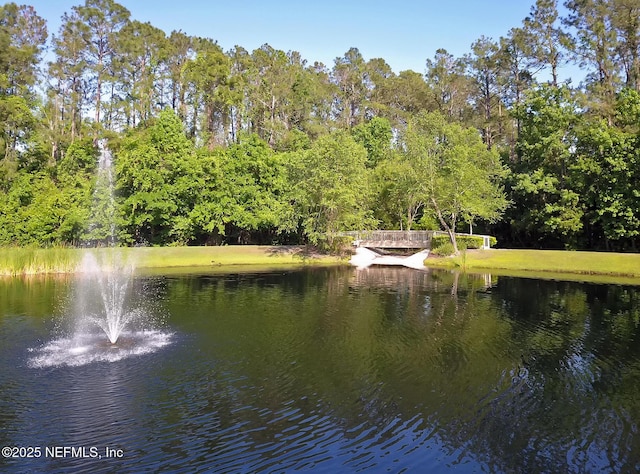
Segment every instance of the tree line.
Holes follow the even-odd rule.
[[[63,15],[60,29],[49,37],[46,21],[30,6],[7,3],[0,10],[0,245],[71,245],[108,239],[107,202],[96,197],[98,144],[106,141],[115,159],[117,237],[122,244],[317,243],[331,233],[359,228],[478,230],[496,235],[500,243],[513,246],[625,250],[636,250],[640,241],[640,25],[640,5],[635,0],[566,0],[562,17],[556,0],[536,0],[524,21],[496,40],[481,36],[461,58],[440,49],[426,61],[424,74],[409,70],[395,73],[382,57],[366,60],[354,46],[329,65],[305,60],[298,51],[280,51],[266,44],[251,52],[238,45],[226,52],[213,39],[190,36],[178,30],[169,33],[131,18],[128,9],[112,0],[87,0]],[[579,65],[585,76],[578,84],[560,77],[567,64]]]

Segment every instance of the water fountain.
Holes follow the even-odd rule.
[[[107,255],[103,254],[102,264],[94,253],[87,253],[84,257],[80,268],[81,278],[78,284],[77,298],[80,316],[80,321],[92,324],[103,330],[111,344],[116,344],[120,336],[128,325],[140,316],[141,312],[127,307],[126,302],[130,300],[130,292],[134,266],[121,263],[119,256],[114,249],[110,249],[108,257],[112,262],[108,264],[104,260]]]
[[[134,288],[134,264],[125,258],[124,250],[116,247],[116,206],[114,194],[113,164],[111,154],[104,143],[100,143],[100,155],[92,204],[92,219],[88,228],[87,245],[100,248],[87,249],[78,271],[78,276],[69,306],[66,310],[65,323],[64,336],[33,350],[35,354],[29,362],[32,367],[67,365],[80,365],[97,361],[112,362],[127,357],[154,351],[170,342],[172,334],[149,328],[152,323],[150,313],[144,306],[144,288]]]

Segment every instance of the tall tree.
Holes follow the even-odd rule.
[[[185,98],[187,86],[185,85],[186,80],[184,76],[185,65],[193,56],[193,39],[181,31],[172,31],[165,44],[166,50],[165,55],[165,59],[169,84],[166,91],[169,95],[168,100],[162,100],[169,103],[174,111],[186,125],[186,118],[187,114]]]
[[[525,19],[523,29],[532,48],[533,57],[540,66],[548,69],[551,77],[550,82],[553,86],[557,86],[559,82],[558,75],[558,68],[566,62],[565,48],[569,46],[569,35],[561,29],[557,5],[557,0],[536,0],[535,4],[531,9],[530,15]]]
[[[47,33],[45,22],[31,6],[18,6],[14,2],[0,6],[0,144],[5,168],[9,161],[16,160],[20,148],[24,146],[29,135],[34,129],[36,125],[33,113],[36,97],[34,88],[38,73],[38,63],[46,41]]]
[[[84,5],[71,8],[77,15],[77,19],[86,25],[85,34],[81,36],[85,42],[84,57],[87,63],[90,78],[91,90],[93,98],[94,120],[96,124],[100,124],[102,107],[104,100],[105,87],[109,81],[114,81],[111,72],[113,68],[112,63],[116,49],[117,35],[122,27],[129,21],[130,12],[123,6],[112,0],[86,0]],[[112,99],[108,95],[107,100]]]
[[[193,121],[195,122],[201,108],[201,127],[196,123],[192,123],[192,129],[200,128],[202,142],[210,148],[216,145],[225,144],[229,132],[230,118],[231,92],[229,86],[231,70],[231,63],[218,44],[210,40],[198,39],[195,43],[196,57],[185,64],[185,77],[191,85],[191,95],[193,111]]]
[[[87,77],[86,73],[88,66],[85,54],[85,47],[89,40],[89,33],[88,28],[74,10],[71,14],[64,13],[58,36],[54,35],[52,41],[56,61],[49,63],[49,72],[51,80],[51,91],[53,106],[53,111],[51,115],[51,128],[56,129],[56,124],[60,122],[66,124],[64,128],[71,142],[81,133],[82,112],[88,93]],[[55,137],[53,144],[54,150],[60,145]]]
[[[501,100],[498,104],[499,109],[498,113],[501,117],[504,111],[500,108],[502,103],[509,109],[517,107],[521,104],[524,94],[534,83],[534,74],[538,68],[531,59],[533,55],[532,47],[523,29],[519,28],[512,28],[506,37],[500,38],[500,49],[498,59],[501,71],[499,81],[501,88]],[[515,144],[520,131],[520,119],[516,117],[515,123],[501,120],[500,125],[504,123],[505,129],[501,131],[506,136],[510,160],[514,162],[517,158]]]
[[[428,59],[426,63],[427,70],[426,75],[426,82],[431,88],[437,111],[444,115],[450,120],[464,120],[468,114],[469,81],[465,73],[465,63],[463,59],[458,59],[449,53],[444,49],[438,49],[433,60]]]
[[[348,50],[343,56],[335,59],[332,73],[333,79],[339,90],[335,105],[338,118],[345,128],[350,128],[358,124],[364,117],[364,107],[367,99],[368,79],[365,60],[360,52],[357,48],[353,47]]]
[[[393,75],[387,78],[381,85],[376,87],[377,102],[381,104],[379,108],[379,115],[388,119],[396,126],[405,125],[410,116],[415,114],[422,110],[435,110],[435,101],[430,88],[427,84],[423,75],[414,71],[407,70],[400,72],[397,76]]]
[[[372,169],[380,162],[390,157],[393,133],[390,122],[387,119],[379,117],[374,117],[370,120],[360,124],[352,129],[352,135],[358,143],[364,146],[367,151],[367,166]]]
[[[507,216],[515,237],[519,242],[542,246],[564,246],[575,247],[582,227],[582,209],[579,203],[579,196],[575,191],[570,178],[570,168],[572,164],[572,151],[576,143],[575,132],[579,119],[576,100],[567,86],[555,87],[545,84],[529,91],[524,101],[514,112],[522,124],[517,144],[518,161],[511,164],[513,174],[509,177],[508,188],[514,205]]]
[[[303,85],[299,80],[302,76],[305,63],[297,52],[292,52],[288,54],[283,51],[274,49],[271,45],[266,44],[251,53],[252,65],[250,77],[250,86],[249,99],[251,104],[250,117],[253,131],[273,146],[286,135],[287,131],[291,129],[293,119],[300,111],[293,102],[296,98],[293,92],[295,87],[300,94],[299,98],[304,100]]]
[[[161,112],[154,125],[146,129],[135,129],[130,131],[117,150],[116,169],[118,178],[116,186],[121,216],[120,240],[127,243],[142,242],[156,244],[172,242],[186,243],[190,239],[189,227],[184,224],[201,193],[201,185],[204,178],[194,151],[193,144],[185,135],[182,123],[169,107]]]
[[[290,200],[290,187],[286,175],[287,155],[275,153],[266,143],[255,134],[241,138],[240,143],[231,145],[226,152],[218,155],[223,178],[224,199],[225,207],[231,211],[229,216],[225,221],[225,233],[228,241],[247,243],[250,231],[259,234],[264,238],[268,237],[271,242],[276,241],[281,233],[295,229],[296,222],[293,216],[293,209]]]
[[[578,129],[574,163],[571,170],[575,191],[579,194],[584,213],[585,245],[591,248],[603,248],[607,250],[638,250],[640,231],[640,196],[637,191],[636,183],[640,180],[640,100],[640,94],[632,89],[625,89],[618,95],[615,120],[611,127],[604,119],[595,119],[586,123]]]
[[[499,132],[501,115],[500,109],[500,96],[499,77],[500,73],[499,50],[498,44],[485,37],[481,38],[472,44],[472,55],[467,58],[470,77],[472,81],[472,96],[477,114],[481,119],[478,124],[487,148],[492,148]]]
[[[616,49],[618,58],[624,71],[626,87],[640,91],[640,4],[634,0],[610,0],[612,11],[611,25],[616,31],[618,40]]]
[[[612,24],[611,0],[569,0],[564,4],[570,12],[564,20],[566,25],[575,30],[575,34],[571,46],[571,50],[577,61],[583,67],[588,68],[587,81],[587,88],[590,93],[586,107],[596,114],[607,118],[609,124],[612,124],[615,102],[615,96],[621,82],[620,71],[616,64],[616,51],[618,47],[618,39]]]
[[[167,52],[165,43],[166,39],[164,32],[148,23],[133,21],[124,25],[117,35],[113,58],[110,63],[112,80],[115,87],[113,92],[110,113],[114,115],[110,120],[131,127],[142,121],[148,120],[152,115],[157,105],[163,105],[163,99],[160,89],[163,84],[164,64]],[[123,112],[123,117],[114,116],[119,109]]]

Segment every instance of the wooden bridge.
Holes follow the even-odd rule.
[[[449,235],[445,232],[439,231],[404,231],[376,230],[374,231],[360,231],[342,232],[338,235],[354,237],[354,246],[358,247],[388,249],[431,249],[431,241],[434,235]],[[474,237],[483,237],[483,244],[481,248],[486,249],[490,248],[490,236],[484,235],[474,234]],[[465,236],[471,234],[463,234],[457,233],[458,236]]]
[[[434,231],[399,231],[378,230],[374,231],[362,231],[344,232],[340,234],[350,236],[354,238],[354,245],[358,247],[383,248],[392,248],[421,249],[430,248]]]

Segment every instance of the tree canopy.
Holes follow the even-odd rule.
[[[107,239],[106,215],[116,215],[118,242],[129,244],[316,243],[324,234],[359,228],[439,228],[448,232],[475,231],[494,234],[503,245],[534,247],[637,250],[640,243],[640,196],[637,192],[640,132],[640,7],[634,2],[618,0],[566,0],[561,14],[557,0],[534,0],[529,15],[498,39],[481,36],[462,57],[453,56],[443,43],[425,63],[425,72],[393,71],[384,58],[365,58],[356,46],[337,56],[332,65],[311,61],[295,50],[283,51],[266,44],[250,52],[239,45],[225,52],[214,38],[191,37],[178,29],[168,32],[133,18],[127,8],[113,0],[87,0],[64,13],[59,29],[49,37],[47,22],[31,6],[8,3],[0,6],[0,245],[75,245]],[[103,184],[95,170],[101,143],[105,143],[115,159],[115,202],[97,199]],[[579,64],[586,76],[571,81],[560,74],[567,63]]]

